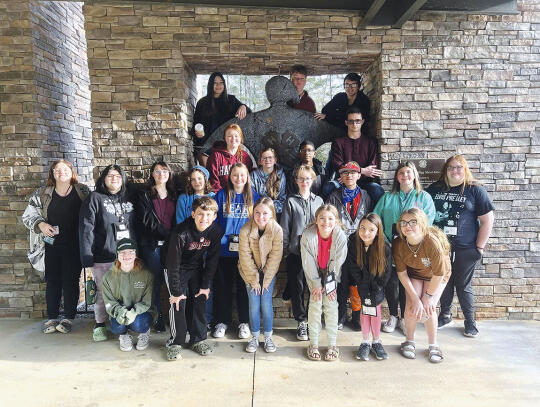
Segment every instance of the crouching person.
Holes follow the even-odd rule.
[[[193,201],[191,217],[175,227],[170,239],[166,263],[165,278],[170,296],[169,301],[171,305],[169,312],[171,337],[167,343],[167,360],[174,360],[180,359],[181,346],[185,344],[186,334],[188,330],[186,315],[186,301],[189,296],[193,303],[192,318],[189,322],[190,344],[191,349],[204,357],[212,353],[212,349],[206,341],[207,337],[207,324],[205,312],[206,302],[210,293],[210,284],[216,271],[220,253],[220,243],[223,234],[220,227],[214,222],[217,216],[218,207],[216,201],[206,195]]]
[[[110,318],[110,327],[112,334],[119,334],[120,350],[130,352],[133,348],[133,341],[127,330],[139,333],[136,346],[136,350],[145,350],[149,344],[150,327],[153,320],[153,315],[151,311],[153,280],[153,276],[143,265],[142,261],[137,258],[137,246],[134,240],[125,238],[118,241],[117,246],[117,259],[103,278],[102,291],[106,311]]]

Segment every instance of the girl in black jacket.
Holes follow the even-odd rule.
[[[158,317],[154,324],[155,332],[165,332],[165,327],[162,314],[161,297],[161,287],[164,281],[163,267],[166,257],[167,245],[170,233],[175,224],[176,193],[173,180],[173,172],[164,161],[154,162],[150,169],[150,176],[148,180],[147,188],[141,191],[137,204],[137,221],[139,244],[142,250],[142,257],[147,267],[154,274],[153,303],[158,312]]]
[[[388,358],[379,338],[381,327],[381,304],[384,298],[384,289],[390,277],[392,263],[390,246],[385,240],[381,219],[374,213],[368,213],[361,219],[357,232],[350,236],[346,265],[352,281],[357,285],[358,292],[362,301],[361,324],[363,339],[355,358],[368,361],[370,350],[379,361]],[[373,338],[372,344],[368,343],[370,330]]]

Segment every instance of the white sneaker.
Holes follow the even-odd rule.
[[[141,351],[146,349],[149,345],[150,329],[147,330],[149,331],[139,334],[138,337],[136,347],[137,350]]]
[[[257,351],[259,344],[259,339],[255,337],[252,337],[246,346],[245,351],[249,353],[254,353]]]
[[[133,343],[132,336],[128,334],[119,335],[120,350],[123,351],[128,352],[132,350],[133,348]]]
[[[238,338],[241,339],[246,339],[250,337],[251,333],[249,327],[250,326],[246,323],[240,323],[238,327]]]
[[[390,315],[389,319],[383,324],[382,329],[385,332],[390,333],[394,331],[396,327],[397,321],[398,320],[396,316]]]
[[[406,335],[406,327],[404,318],[400,318],[398,323],[398,327],[401,332],[402,332],[405,337]]]
[[[227,325],[223,323],[218,323],[215,327],[215,329],[213,333],[213,337],[218,338],[223,338],[225,335],[227,329]]]
[[[271,353],[275,352],[277,348],[276,347],[271,336],[267,337],[265,337],[264,348],[265,352],[270,353]]]

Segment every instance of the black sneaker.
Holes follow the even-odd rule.
[[[156,333],[158,333],[165,332],[166,328],[163,320],[163,316],[164,315],[160,314],[159,315],[155,322],[154,323],[154,329]]]
[[[371,348],[370,344],[365,342],[360,345],[360,346],[356,355],[356,359],[366,361],[370,360],[369,359],[369,355]]]
[[[371,351],[375,356],[378,360],[383,360],[388,359],[388,355],[385,350],[381,342],[376,342],[371,344]]]
[[[301,341],[305,341],[309,340],[308,331],[308,325],[306,321],[302,321],[298,323],[297,332],[297,339]]]
[[[463,334],[464,336],[473,338],[477,337],[479,332],[474,321],[465,320],[464,323],[464,329]]]
[[[454,322],[451,315],[448,315],[440,314],[438,318],[438,329],[442,329],[446,327],[450,327],[454,325]]]

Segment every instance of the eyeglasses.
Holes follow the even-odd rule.
[[[307,149],[301,149],[300,151],[304,153],[311,153],[315,152],[315,149],[305,148]]]
[[[353,120],[346,120],[347,124],[352,125],[359,125],[363,123],[363,120],[361,119],[357,119]]]
[[[155,169],[154,174],[159,176],[161,175],[165,175],[169,174],[169,171],[167,170],[156,170]]]
[[[67,168],[63,169],[57,169],[53,170],[53,173],[56,174],[67,174],[72,171],[71,170]]]
[[[359,173],[356,171],[342,171],[340,174],[340,175],[349,176],[354,175]]]
[[[275,157],[273,156],[269,156],[267,157],[261,157],[261,161],[269,161],[275,159]]]
[[[110,174],[106,176],[106,178],[111,179],[120,179],[123,177],[120,175]]]
[[[452,171],[455,170],[459,171],[463,170],[464,167],[460,165],[456,166],[450,166],[450,164],[447,168],[448,171]]]
[[[302,182],[308,182],[312,181],[312,178],[310,177],[305,177],[307,178],[301,177],[296,177],[297,181]]]
[[[344,88],[354,88],[358,87],[358,84],[356,83],[345,83],[344,86]]]
[[[412,228],[416,226],[417,226],[417,220],[413,219],[414,220],[407,221],[401,220],[403,221],[399,221],[399,224],[401,228],[405,228],[408,226]]]

